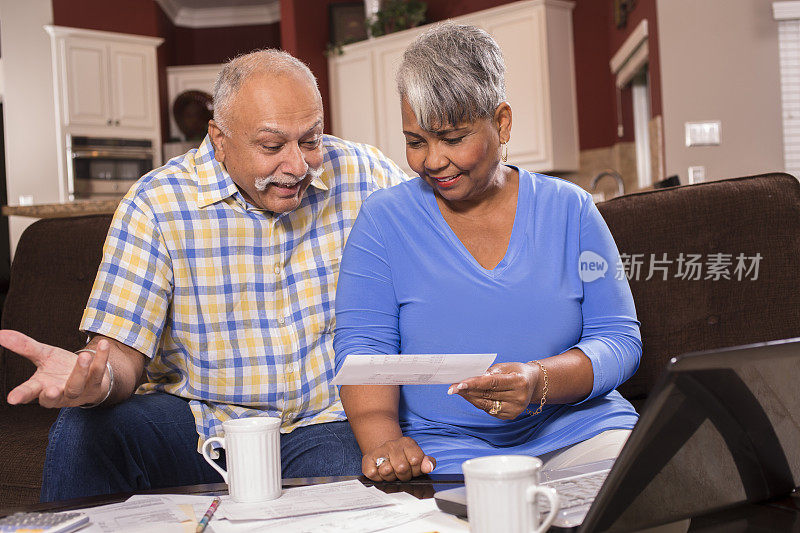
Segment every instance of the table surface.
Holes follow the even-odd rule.
[[[420,499],[432,498],[436,491],[463,485],[463,476],[454,474],[441,474],[432,476],[425,476],[406,482],[384,482],[376,483],[363,476],[320,477],[310,478],[291,478],[282,480],[282,488],[287,488],[358,479],[367,486],[373,485],[386,493],[406,492]],[[82,498],[57,502],[45,503],[13,507],[4,507],[0,502],[0,517],[19,511],[60,511],[76,509],[121,502],[126,500],[135,494],[210,494],[227,493],[227,486],[224,482],[214,484],[203,484],[150,490],[133,493],[123,493]]]
[[[692,518],[688,532],[750,531],[765,532],[800,531],[800,495],[794,494],[761,504],[746,504]],[[463,476],[441,474],[416,478],[408,482],[373,482],[363,476],[283,479],[283,487],[286,488],[357,479],[366,485],[372,485],[387,493],[405,492],[422,499],[433,497],[436,491],[463,485]],[[45,503],[13,508],[0,508],[0,517],[19,511],[63,511],[126,501],[134,493],[121,493],[117,494],[91,497],[59,502]],[[215,494],[227,492],[227,485],[223,483],[177,487],[139,492],[135,494]]]

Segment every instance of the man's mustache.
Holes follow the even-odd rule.
[[[323,166],[317,167],[309,167],[305,175],[299,177],[289,174],[275,172],[269,176],[256,178],[254,185],[257,190],[262,192],[271,184],[276,184],[285,187],[293,187],[310,175],[312,181],[320,176],[323,171]]]

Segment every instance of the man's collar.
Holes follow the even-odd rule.
[[[334,180],[334,173],[332,166],[328,160],[329,158],[329,154],[328,143],[329,139],[327,134],[323,134],[322,140],[323,152],[323,171],[318,178],[315,178],[310,185],[322,190],[327,191],[329,190]]]
[[[311,181],[310,186],[326,191],[329,190],[328,181],[329,178],[326,175],[327,171],[323,166],[323,172],[319,176],[315,178]]]
[[[207,134],[195,154],[195,163],[198,179],[198,194],[197,201],[200,209],[234,195],[239,190],[222,163],[218,162],[214,157],[215,153],[213,144]],[[322,174],[318,177],[313,179],[309,185],[325,191],[329,190],[330,174],[329,166],[324,166]]]
[[[214,148],[209,136],[207,134],[195,154],[195,164],[198,180],[198,194],[197,199],[198,207],[202,208],[234,195],[238,189],[222,163],[218,162],[214,156]]]

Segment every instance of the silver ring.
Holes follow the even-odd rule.
[[[386,457],[380,457],[376,459],[375,463],[377,468],[379,468],[384,462],[388,461],[388,458]]]

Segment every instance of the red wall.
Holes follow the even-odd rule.
[[[161,10],[154,0],[52,0],[54,25],[151,36],[162,36],[159,32],[159,15]]]
[[[658,50],[658,35],[655,0],[638,0],[636,7],[629,15],[626,26],[620,30],[616,28],[613,15],[613,3],[609,0],[577,0],[573,15],[576,78],[580,149],[607,147],[619,141],[633,141],[632,97],[630,87],[623,89],[618,99],[615,87],[615,80],[610,70],[609,61],[642,19],[648,19],[649,36],[651,116],[662,114],[661,96],[660,65]],[[617,109],[620,102],[624,134],[621,138],[617,136]]]
[[[581,149],[587,149],[610,146],[616,142],[616,98],[614,88],[614,79],[609,68],[610,59],[608,29],[612,22],[611,3],[584,0],[578,2],[573,12],[574,52],[579,128],[579,140]]]
[[[648,40],[649,52],[650,85],[651,99],[651,116],[662,115],[662,107],[658,29],[657,21],[656,0],[637,0],[635,9],[629,14],[626,27],[620,30],[612,27],[610,34],[611,54],[615,53],[642,20],[647,19],[649,34]],[[585,3],[593,0],[580,0]]]
[[[280,47],[280,23],[274,24],[231,27],[197,28],[174,27],[174,52],[169,65],[190,65],[223,63],[239,54],[249,52],[256,49]]]
[[[330,132],[329,93],[327,59],[324,52],[330,39],[328,8],[330,4],[343,2],[348,0],[280,0],[281,15],[280,34],[280,47],[306,63],[317,78],[323,102],[325,131]]]

